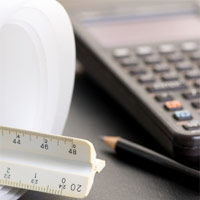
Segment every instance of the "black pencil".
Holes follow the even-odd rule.
[[[199,179],[200,177],[200,173],[199,171],[186,166],[168,157],[167,157],[145,147],[118,137],[105,136],[104,138],[103,136],[103,141],[115,151],[120,157],[125,158],[125,157],[130,160],[133,159],[133,156],[137,156],[155,164],[163,167],[166,169],[186,175],[196,179],[196,178]]]

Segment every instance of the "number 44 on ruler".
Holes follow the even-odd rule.
[[[32,132],[9,128],[0,127],[0,185],[9,186],[24,189],[42,192],[77,198],[85,198],[89,193],[93,184],[95,174],[101,171],[105,166],[105,162],[96,158],[96,153],[92,144],[88,141],[74,138]]]

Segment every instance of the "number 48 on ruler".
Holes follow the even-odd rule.
[[[95,174],[101,171],[105,166],[105,162],[96,158],[96,153],[92,144],[88,141],[74,138],[32,132],[9,128],[0,127],[0,185],[2,185],[43,192],[58,195],[80,198],[86,197],[89,193],[93,184]]]

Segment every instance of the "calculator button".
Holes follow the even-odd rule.
[[[186,42],[182,44],[181,49],[185,52],[190,52],[194,51],[198,49],[198,47],[197,43],[193,42]]]
[[[159,52],[162,54],[167,54],[175,52],[176,49],[174,45],[172,44],[162,44],[164,45],[160,45],[159,48]]]
[[[130,54],[130,50],[127,48],[118,48],[113,51],[113,55],[115,58],[119,58],[128,57]]]
[[[151,83],[155,82],[155,79],[152,74],[144,74],[146,75],[141,75],[138,80],[140,83]]]
[[[156,83],[151,86],[147,87],[147,90],[150,92],[158,92],[173,91],[182,90],[187,88],[187,86],[183,83],[177,81],[173,81],[173,82]]]
[[[166,63],[160,63],[162,64],[157,64],[153,66],[153,70],[155,73],[159,73],[168,72],[170,68],[168,64]]]
[[[171,101],[173,100],[173,98],[170,94],[166,93],[161,93],[163,94],[156,95],[155,98],[158,102],[162,102]]]
[[[184,128],[189,131],[196,130],[200,130],[200,121],[198,120],[193,120],[191,121],[190,121],[183,125]]]
[[[200,92],[195,89],[192,90],[188,92],[184,93],[183,92],[183,97],[186,99],[190,100],[195,99],[199,99],[200,97]]]
[[[165,74],[162,76],[162,80],[165,81],[173,81],[178,80],[179,77],[178,77],[177,73],[173,72]]]
[[[193,69],[193,64],[191,62],[187,61],[182,61],[184,62],[177,63],[176,68],[178,71],[185,71]]]
[[[169,111],[173,111],[182,110],[182,106],[180,102],[176,100],[172,100],[174,101],[169,101],[165,102],[165,103],[164,107]]]
[[[120,64],[123,66],[128,66],[126,67],[131,66],[136,66],[138,63],[138,59],[135,57],[125,57],[127,58],[123,58],[120,60]]]
[[[192,106],[196,109],[200,109],[200,102],[199,101],[197,102],[192,102]]]
[[[174,118],[179,121],[184,121],[193,119],[192,118],[192,117],[189,111],[185,110],[181,110],[183,111],[176,111],[174,114]]]
[[[168,61],[171,62],[179,62],[183,60],[183,55],[182,54],[177,52],[178,53],[175,53],[168,55]]]
[[[136,51],[137,55],[141,56],[145,56],[150,55],[153,53],[153,49],[149,46],[142,46],[138,47]]]
[[[196,51],[191,54],[191,59],[194,61],[200,61],[200,50],[198,51]]]
[[[200,71],[198,70],[193,70],[188,72],[187,72],[185,76],[187,80],[188,79],[196,79],[200,78]]]
[[[144,60],[146,64],[157,64],[161,62],[161,60],[160,56],[155,54],[156,55],[152,55],[145,57],[145,59]]]
[[[133,75],[139,75],[146,74],[146,70],[143,68],[134,68],[130,70],[130,74]]]
[[[194,85],[196,88],[200,88],[200,79],[198,80],[196,80],[194,84]]]

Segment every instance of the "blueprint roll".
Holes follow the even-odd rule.
[[[0,92],[1,96],[0,101],[0,126],[4,126],[46,133],[62,134],[69,110],[73,90],[75,71],[75,46],[73,30],[68,16],[63,7],[56,0],[0,0]],[[26,192],[26,191],[0,186],[0,200],[16,200]]]

